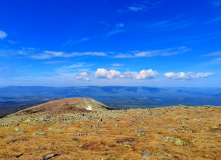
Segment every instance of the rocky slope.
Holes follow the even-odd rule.
[[[14,113],[0,120],[0,159],[11,160],[17,159],[28,160],[41,160],[45,159],[68,160],[126,160],[149,159],[174,159],[187,160],[191,159],[196,160],[208,159],[215,160],[221,159],[221,107],[205,106],[194,107],[184,106],[175,106],[159,108],[143,109],[117,110],[108,110],[108,107],[96,101],[86,98],[73,98],[71,99],[63,99],[49,102]]]
[[[21,110],[12,114],[8,115],[1,119],[0,118],[0,123],[4,122],[9,124],[10,123],[14,123],[18,121],[32,117],[37,117],[49,115],[52,116],[64,114],[73,113],[85,113],[95,111],[99,111],[111,109],[107,106],[93,99],[89,98],[64,98],[66,99],[62,99],[50,101],[42,104],[36,105],[37,106],[26,108],[28,109]]]

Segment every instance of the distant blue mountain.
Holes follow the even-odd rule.
[[[20,105],[41,102],[53,99],[60,97],[66,98],[73,97],[90,97],[94,99],[98,100],[106,104],[114,107],[127,106],[132,107],[138,105],[142,107],[153,106],[163,106],[183,104],[186,105],[221,105],[221,89],[217,88],[166,88],[146,87],[138,86],[140,87],[118,86],[88,86],[66,87],[53,87],[31,86],[12,86],[10,87],[4,87],[0,88],[0,106]],[[11,97],[11,99],[8,98]]]

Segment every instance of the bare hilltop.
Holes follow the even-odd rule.
[[[135,109],[121,110],[111,110],[111,108],[91,98],[67,98],[46,102],[8,115],[0,119],[0,159],[7,160],[21,159],[22,160],[44,160],[48,159],[65,160],[126,160],[149,159],[196,160],[208,159],[215,160],[221,159],[221,107],[213,106],[202,106],[194,107],[182,105],[158,108]]]

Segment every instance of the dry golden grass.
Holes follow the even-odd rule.
[[[157,159],[162,160],[167,159],[176,160],[201,160],[206,159],[217,160],[221,159],[221,107],[191,107],[187,108],[183,107],[163,107],[165,108],[145,109],[134,109],[126,111],[111,111],[117,114],[122,115],[117,118],[110,118],[106,120],[99,121],[99,116],[97,120],[75,120],[70,123],[57,117],[57,123],[53,123],[40,121],[34,124],[26,124],[19,122],[18,126],[12,125],[6,127],[0,126],[0,159],[9,160],[19,159],[24,160],[41,160],[46,154],[54,153],[59,155],[50,159],[63,160],[101,160],[102,158],[108,160],[132,160],[145,159],[139,154],[145,151],[150,155],[150,159]],[[186,142],[186,146],[180,146],[172,142],[162,140],[167,136],[176,137]],[[140,135],[134,131],[138,129],[146,132],[146,135]],[[34,133],[41,131],[47,132],[47,135],[34,135]],[[8,135],[16,135],[16,137],[7,138]],[[48,129],[56,127],[60,131]],[[15,157],[23,153],[23,155],[18,158]],[[76,135],[81,132],[81,135]],[[22,130],[18,131],[20,127]]]

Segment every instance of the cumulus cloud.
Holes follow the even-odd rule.
[[[169,72],[164,74],[165,77],[177,80],[189,80],[193,79],[204,78],[214,75],[214,73],[206,72],[208,73],[198,73],[194,74],[193,72],[186,72],[188,73],[181,72],[177,73]]]
[[[145,57],[162,56],[169,56],[183,53],[189,51],[190,49],[185,46],[180,46],[182,47],[174,48],[170,48],[162,50],[155,50],[139,51],[131,51],[131,53],[122,54],[122,53],[115,56],[115,58],[128,58]]]
[[[99,68],[95,73],[95,78],[102,78],[113,79],[119,76],[120,76],[120,72],[115,70],[109,70],[109,71],[105,69],[101,68]]]
[[[157,71],[154,71],[151,69],[147,70],[143,70],[139,72],[140,73],[128,71],[124,73],[121,75],[120,76],[121,78],[136,79],[141,79],[139,80],[146,79],[150,79],[157,78],[155,77],[159,74],[158,73]]]
[[[7,37],[7,33],[1,30],[0,31],[0,39],[3,39]]]
[[[76,74],[76,75],[75,79],[79,80],[83,80],[87,81],[90,80],[88,76],[87,72],[84,72],[80,73]]]
[[[70,53],[60,52],[48,51],[44,51],[43,53],[35,55],[33,55],[29,58],[36,59],[50,59],[54,57],[60,57],[67,58],[79,56],[104,56],[108,55],[104,52],[74,52]]]

